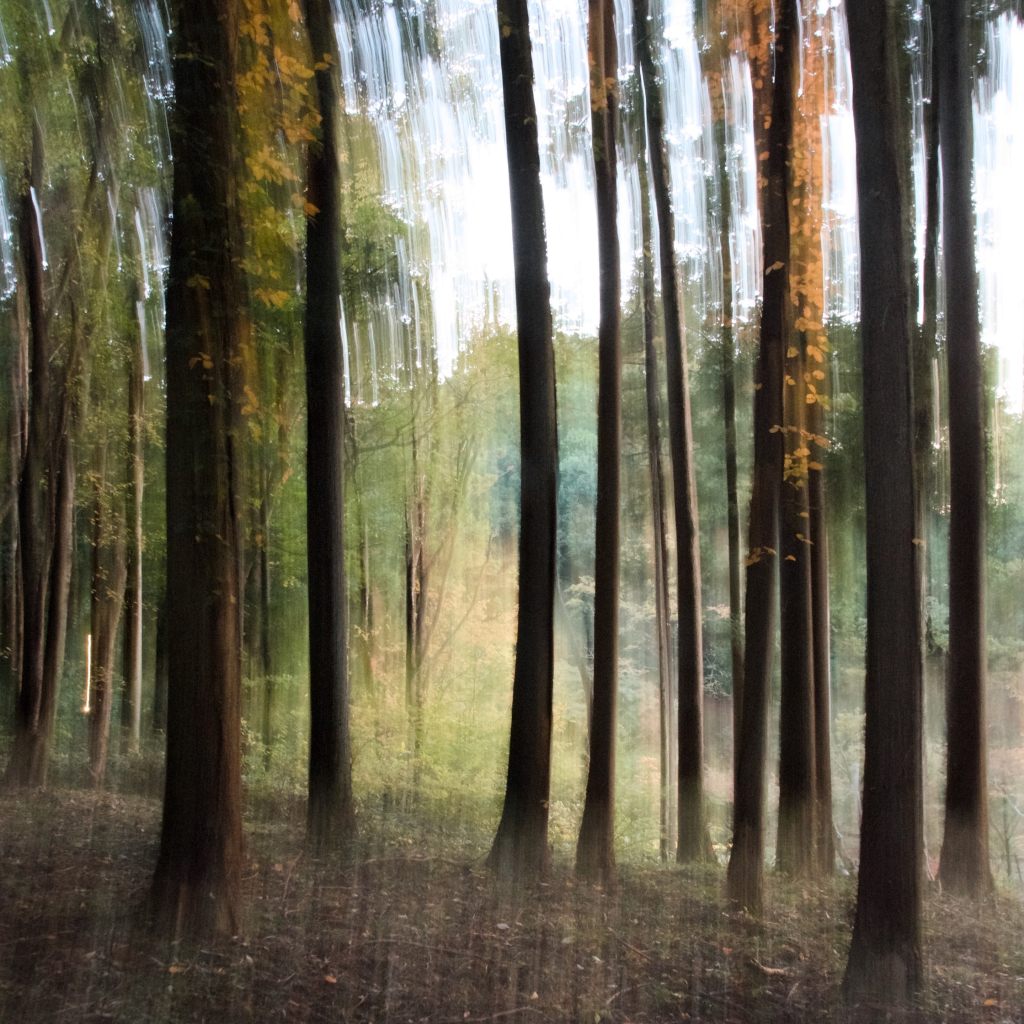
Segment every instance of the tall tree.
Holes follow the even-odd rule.
[[[655,346],[656,302],[651,211],[645,126],[641,122],[637,150],[637,160],[641,210],[642,252],[642,294],[644,329],[645,398],[647,423],[648,462],[651,490],[654,537],[655,618],[659,687],[659,718],[660,776],[659,785],[660,859],[667,862],[674,846],[674,839],[671,773],[675,757],[675,739],[672,728],[674,704],[672,683],[671,616],[669,585],[669,561],[666,526],[666,502],[661,445],[659,372],[657,351]]]
[[[908,288],[899,161],[898,100],[896,89],[896,37],[887,0],[864,0],[848,7],[860,225],[864,451],[867,546],[867,621],[864,789],[856,918],[844,985],[848,1001],[867,999],[896,1003],[911,998],[921,985],[920,904],[922,839],[920,805],[922,797],[920,619],[917,585],[913,451],[913,400]]]
[[[642,78],[651,173],[657,216],[665,330],[670,452],[672,460],[678,582],[678,832],[677,861],[715,861],[707,822],[704,787],[702,606],[698,525],[685,332],[675,256],[675,232],[661,86],[656,67],[648,0],[633,0],[634,46]]]
[[[42,129],[37,115],[32,123],[32,150],[20,219],[30,326],[30,344],[27,431],[18,496],[19,551],[23,601],[20,687],[16,704],[14,748],[3,779],[8,787],[39,787],[43,782],[52,721],[44,714],[44,668],[47,598],[54,523],[53,495],[55,491],[51,460],[51,344],[45,298],[45,273],[39,200],[42,187],[44,154]]]
[[[972,65],[969,52],[970,4],[965,0],[935,0],[942,179],[944,281],[946,285],[946,343],[949,378],[957,383],[949,392],[950,496],[949,545],[949,653],[947,683],[947,767],[944,835],[938,877],[949,891],[978,895],[992,887],[989,853],[985,716],[986,648],[984,604],[985,510],[985,406],[981,350],[972,180],[973,162]]]
[[[241,442],[239,434],[242,401],[239,362],[249,342],[234,150],[237,127],[234,69],[238,10],[235,0],[176,0],[171,4],[174,93],[171,121],[173,151],[173,215],[167,290],[166,365],[167,412],[166,449],[168,707],[166,779],[160,850],[151,893],[151,909],[158,928],[184,936],[237,933],[239,923],[239,885],[243,856],[240,724],[241,630],[239,542]]]
[[[546,868],[552,710],[557,476],[557,431],[554,359],[536,108],[527,0],[497,0],[512,224],[519,355],[521,463],[521,503],[517,637],[507,781],[503,812],[487,863],[500,875],[524,880],[534,877]]]
[[[767,2],[754,5],[753,40],[759,94],[757,120],[762,126],[767,156],[760,190],[764,267],[759,353],[754,404],[754,465],[750,510],[746,581],[744,675],[737,770],[734,785],[733,846],[728,869],[729,898],[755,915],[762,909],[764,845],[764,778],[767,740],[767,721],[776,613],[775,581],[778,563],[779,505],[784,462],[783,403],[784,360],[792,324],[789,279],[789,225],[787,160],[790,156],[794,43],[796,32],[796,6],[794,0],[783,0],[776,10],[774,48],[776,57],[774,87],[770,78],[772,47]]]
[[[711,24],[707,45],[703,51],[712,110],[716,176],[719,201],[718,240],[722,269],[722,302],[720,334],[722,387],[722,405],[725,451],[728,546],[731,669],[733,725],[733,770],[736,775],[739,744],[743,678],[743,635],[736,421],[736,349],[734,329],[732,256],[732,196],[728,162],[727,129],[729,115],[725,100],[725,68],[729,59],[727,42],[732,36],[732,26],[721,28],[730,22],[729,4],[719,3]]]
[[[138,752],[141,734],[143,639],[143,531],[144,457],[143,431],[144,419],[144,386],[142,336],[133,325],[127,362],[128,378],[128,482],[126,517],[127,535],[126,559],[127,585],[124,604],[123,672],[124,684],[121,709],[122,742],[129,752]]]
[[[89,766],[92,786],[103,786],[107,764],[111,715],[115,690],[116,640],[123,607],[127,576],[124,491],[120,484],[120,472],[114,472],[115,480],[109,479],[109,453],[114,444],[106,433],[95,444],[91,469],[93,496],[91,512],[91,556],[90,630],[92,638],[91,684],[89,702]]]
[[[321,143],[309,145],[307,198],[316,210],[307,221],[305,345],[307,412],[307,520],[311,717],[307,835],[315,849],[352,841],[355,825],[352,793],[347,650],[347,600],[344,555],[344,492],[345,402],[344,364],[339,314],[339,249],[341,229],[336,117],[338,108],[332,24],[328,0],[307,0],[305,14],[316,66],[315,79],[321,122]]]
[[[614,872],[614,786],[618,643],[620,458],[622,421],[619,240],[617,230],[617,184],[618,60],[614,0],[590,0],[588,29],[593,150],[595,166],[600,280],[596,529],[595,533],[594,662],[589,771],[576,858],[576,874],[588,880],[608,880]]]

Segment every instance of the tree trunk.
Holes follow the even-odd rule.
[[[105,439],[97,444],[93,464],[94,491],[92,514],[92,558],[91,617],[92,655],[89,724],[89,768],[92,787],[101,788],[104,782],[108,755],[111,714],[114,695],[114,673],[117,634],[127,582],[125,509],[116,487],[108,487],[106,467],[109,442]]]
[[[792,877],[806,877],[816,870],[815,792],[816,788],[812,602],[806,455],[804,364],[802,345],[789,347],[785,367],[784,405],[785,463],[780,499],[780,629],[781,675],[778,837],[776,851],[776,868]]]
[[[814,734],[816,858],[815,872],[823,878],[834,874],[836,852],[834,836],[831,765],[831,642],[828,537],[825,516],[825,492],[824,469],[811,467],[808,474],[811,592],[813,641],[813,682]],[[820,402],[808,410],[809,431],[821,437],[823,425]]]
[[[760,914],[763,901],[764,821],[764,781],[768,713],[776,614],[776,581],[779,539],[779,506],[784,462],[783,405],[784,360],[790,332],[788,161],[791,141],[793,50],[796,14],[794,0],[785,0],[776,11],[775,38],[776,63],[774,88],[766,77],[761,78],[759,107],[768,108],[764,181],[760,190],[764,262],[764,278],[758,367],[754,404],[754,464],[749,525],[745,611],[744,677],[740,721],[741,730],[734,790],[733,846],[728,869],[728,890],[730,899],[753,914]],[[756,23],[761,47],[768,46],[767,12]],[[770,106],[763,94],[770,91]]]
[[[531,881],[546,869],[548,858],[547,834],[552,724],[553,650],[558,454],[554,359],[535,98],[527,0],[497,0],[514,256],[520,383],[521,501],[517,638],[506,790],[502,815],[487,864],[502,877]]]
[[[312,50],[317,60],[330,66],[314,73],[322,127],[320,145],[309,146],[307,198],[318,211],[307,220],[307,262],[305,340],[307,411],[307,533],[309,601],[311,717],[307,838],[316,851],[349,846],[356,835],[352,792],[347,651],[347,601],[344,541],[344,479],[345,415],[344,368],[338,303],[340,224],[340,197],[336,128],[337,94],[334,78],[336,59],[325,59],[336,50],[328,0],[306,0],[306,17]]]
[[[659,687],[660,790],[659,813],[660,835],[660,860],[667,861],[674,852],[675,836],[672,798],[672,769],[674,765],[674,737],[672,727],[674,705],[672,678],[671,629],[664,479],[661,450],[659,375],[657,353],[654,342],[656,315],[652,227],[646,146],[646,131],[644,127],[637,147],[642,229],[642,294],[644,321],[645,389],[647,421],[648,464],[651,487],[654,545],[655,621]]]
[[[167,295],[166,361],[167,583],[168,697],[166,782],[160,851],[152,887],[152,911],[159,929],[185,937],[238,933],[240,876],[244,853],[241,813],[241,594],[239,552],[241,443],[239,363],[249,342],[241,232],[234,167],[237,112],[233,80],[238,11],[234,0],[176,0],[172,3],[175,101],[170,118],[174,150],[173,215]]]
[[[898,99],[895,88],[896,37],[885,0],[863,0],[848,7],[860,225],[862,307],[864,455],[866,478],[867,584],[866,714],[863,815],[856,919],[844,984],[846,999],[898,1003],[913,997],[922,982],[920,933],[921,843],[921,667],[913,459],[913,410],[909,307],[899,164]]]
[[[265,769],[270,768],[274,739],[275,680],[271,669],[270,646],[271,625],[270,620],[270,567],[269,552],[270,530],[270,473],[267,467],[267,453],[262,448],[259,453],[260,463],[259,471],[260,501],[259,509],[258,582],[258,636],[259,672],[263,685],[263,698],[261,712],[261,738],[263,746],[263,758]]]
[[[637,60],[642,74],[652,179],[658,223],[665,330],[670,449],[673,469],[673,492],[677,546],[679,646],[678,651],[678,834],[677,861],[715,861],[706,816],[703,759],[703,683],[702,610],[699,541],[685,334],[675,260],[675,232],[661,93],[650,33],[648,0],[634,0],[634,29]]]
[[[168,681],[169,668],[168,663],[166,596],[160,602],[157,612],[155,648],[154,694],[153,701],[152,728],[154,732],[165,732],[167,724]]]
[[[591,100],[596,187],[600,280],[600,292],[596,526],[595,531],[595,630],[593,706],[590,734],[590,758],[585,802],[576,856],[576,873],[586,881],[611,881],[615,867],[614,842],[615,743],[618,652],[620,457],[621,439],[621,354],[619,245],[617,231],[616,154],[618,65],[614,0],[590,0],[588,32]]]
[[[144,389],[141,334],[133,330],[128,365],[128,444],[129,450],[127,508],[126,524],[129,531],[127,546],[127,589],[125,595],[125,620],[123,658],[124,685],[121,709],[122,747],[130,753],[138,753],[141,734],[142,671],[142,626],[143,576],[142,572],[144,463],[143,442]]]
[[[947,766],[944,832],[938,879],[949,891],[976,896],[991,889],[993,883],[990,869],[985,721],[986,646],[984,605],[985,505],[985,404],[980,336],[972,178],[973,163],[972,64],[968,50],[971,6],[963,0],[935,0],[939,87],[946,309],[946,342],[949,378],[957,384],[949,390],[950,493],[949,550],[949,650],[947,684]]]
[[[50,456],[53,437],[50,420],[50,342],[44,296],[45,281],[41,237],[43,228],[37,216],[37,198],[43,177],[43,143],[39,121],[34,120],[29,189],[23,197],[20,221],[31,334],[27,433],[18,500],[19,543],[23,601],[20,688],[16,707],[14,748],[4,776],[4,784],[10,788],[42,786],[48,742],[48,727],[43,716],[45,639],[48,584],[54,528],[54,473]]]

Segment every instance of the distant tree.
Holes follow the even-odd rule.
[[[792,326],[789,278],[790,249],[787,164],[791,147],[793,70],[797,12],[794,0],[783,0],[776,10],[774,44],[775,64],[774,85],[770,77],[770,34],[767,5],[760,2],[755,9],[752,46],[757,52],[758,114],[767,154],[760,191],[764,264],[764,281],[754,405],[754,466],[750,509],[745,608],[744,675],[739,744],[734,792],[733,846],[728,869],[729,898],[755,915],[762,909],[764,845],[764,779],[767,739],[767,723],[776,612],[776,577],[779,543],[779,506],[784,462],[783,403],[784,360]]]
[[[620,506],[621,396],[622,358],[621,352],[619,243],[617,229],[617,200],[618,60],[614,0],[590,0],[588,31],[590,84],[597,205],[600,289],[597,449],[597,484],[595,556],[593,699],[590,734],[590,758],[585,801],[576,856],[576,872],[582,878],[595,881],[608,880],[615,871],[614,841],[615,743],[618,667]]]
[[[527,0],[497,0],[512,221],[520,380],[521,497],[517,639],[508,769],[504,808],[487,864],[499,875],[524,880],[536,877],[546,867],[553,681],[553,631],[557,506],[557,436],[554,359],[536,110]]]
[[[321,118],[319,143],[309,144],[307,198],[313,209],[307,220],[305,338],[307,417],[307,528],[311,717],[307,835],[316,849],[351,842],[356,827],[352,794],[349,716],[350,690],[347,657],[347,600],[345,570],[344,521],[345,380],[339,312],[340,191],[336,123],[338,104],[334,76],[337,63],[329,0],[306,0],[305,14],[316,69],[314,79]]]
[[[992,887],[989,846],[985,703],[986,655],[984,578],[986,485],[985,458],[985,400],[981,349],[972,180],[973,164],[972,65],[969,48],[971,5],[965,0],[935,0],[935,10],[942,176],[943,248],[946,294],[946,346],[949,377],[956,385],[949,388],[950,500],[949,539],[949,652],[947,686],[947,766],[944,833],[938,876],[945,890],[978,896]]]
[[[856,918],[844,985],[846,999],[898,1003],[913,997],[922,982],[920,927],[922,816],[920,609],[917,588],[913,446],[912,377],[908,283],[900,175],[896,75],[897,41],[887,0],[864,0],[848,7],[860,225],[864,451],[866,476],[867,620],[864,789]]]
[[[173,215],[167,288],[166,357],[167,618],[168,684],[166,779],[160,849],[151,892],[151,910],[158,929],[183,936],[237,933],[239,925],[240,876],[243,859],[240,723],[241,670],[240,491],[242,395],[239,362],[249,342],[234,150],[237,128],[234,65],[239,10],[235,0],[176,0],[171,4],[174,92],[171,122],[173,152]]]
[[[678,582],[678,832],[677,861],[715,861],[706,815],[704,783],[702,606],[698,523],[685,332],[675,256],[675,232],[660,80],[656,69],[648,0],[633,0],[634,44],[642,78],[651,175],[657,215],[665,330],[670,452],[672,460]]]

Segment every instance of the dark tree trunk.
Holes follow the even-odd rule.
[[[617,231],[616,156],[618,60],[614,0],[590,0],[588,34],[591,82],[590,87],[596,186],[600,280],[597,481],[595,541],[595,630],[593,708],[590,733],[590,758],[585,802],[576,856],[576,872],[581,878],[593,881],[610,881],[615,869],[614,840],[615,744],[618,644],[620,461],[621,436],[621,355],[619,246]]]
[[[168,698],[166,783],[160,851],[152,887],[152,911],[159,929],[186,937],[238,933],[242,859],[240,695],[241,687],[240,474],[242,466],[239,365],[244,348],[249,344],[240,219],[234,170],[237,114],[233,80],[238,11],[234,0],[176,0],[172,4],[175,101],[171,124],[174,151],[173,216],[167,295],[166,363],[167,583]]]
[[[344,370],[338,299],[340,275],[340,195],[336,128],[337,94],[334,76],[335,59],[323,59],[335,50],[329,2],[325,0],[306,0],[306,16],[311,46],[316,59],[330,66],[314,73],[322,127],[320,143],[309,146],[308,198],[319,211],[307,220],[307,262],[305,340],[307,411],[307,530],[309,603],[311,719],[307,839],[316,851],[349,846],[355,835],[355,817],[352,793],[347,650],[347,601],[344,542],[344,461],[345,431]]]
[[[141,734],[142,673],[142,626],[143,576],[142,572],[144,460],[143,445],[144,388],[141,334],[133,330],[128,366],[128,444],[129,452],[126,526],[128,530],[127,547],[127,587],[125,595],[125,619],[123,657],[124,686],[121,709],[122,746],[130,753],[138,753]]]
[[[780,629],[781,675],[779,783],[779,810],[776,864],[779,870],[795,878],[813,874],[816,868],[815,847],[815,802],[816,798],[813,635],[807,470],[805,367],[801,343],[789,347],[785,366],[784,405],[785,463],[780,499]],[[782,63],[784,52],[777,57],[776,68]]]
[[[546,246],[527,0],[497,0],[513,237],[520,382],[521,504],[517,638],[507,781],[503,812],[487,864],[501,876],[526,881],[545,871],[548,860],[547,834],[552,722],[555,547],[558,451],[554,359]]]
[[[63,676],[74,547],[74,513],[76,472],[74,435],[79,424],[80,404],[82,400],[80,374],[84,355],[81,349],[82,341],[76,307],[71,306],[71,344],[65,367],[60,409],[56,426],[56,444],[57,450],[54,536],[49,585],[47,627],[43,672],[43,696],[40,713],[40,726],[43,745],[39,784],[45,786],[48,748],[56,713],[58,690]]]
[[[847,1000],[897,1003],[911,998],[921,985],[920,904],[922,834],[920,606],[918,601],[913,460],[913,402],[909,306],[899,164],[898,99],[895,87],[897,42],[885,0],[863,0],[848,7],[860,224],[867,557],[867,621],[864,788],[857,912],[844,985]]]
[[[825,516],[825,492],[824,469],[810,467],[808,474],[809,519],[811,548],[810,556],[813,650],[813,677],[815,795],[816,861],[815,871],[821,878],[834,874],[836,853],[834,837],[831,766],[831,639],[828,537]],[[824,434],[820,402],[808,409],[809,431],[819,436]]]
[[[660,859],[666,862],[674,852],[674,810],[671,799],[675,747],[672,726],[674,705],[672,679],[671,618],[664,478],[661,449],[659,372],[655,342],[656,309],[652,225],[646,149],[646,131],[644,127],[637,147],[642,229],[642,293],[644,324],[645,388],[647,422],[648,464],[651,487],[654,540],[655,624],[658,658],[659,700],[660,780],[659,822],[660,826]]]
[[[703,758],[703,683],[702,610],[699,541],[685,334],[675,260],[675,232],[661,93],[650,32],[648,0],[633,0],[636,57],[642,74],[651,172],[657,214],[665,329],[670,451],[672,459],[678,581],[678,703],[678,862],[711,861],[715,859],[706,817]]]
[[[944,834],[938,876],[945,890],[977,896],[993,887],[990,867],[985,722],[986,643],[984,606],[985,466],[985,405],[981,350],[972,181],[973,158],[972,67],[968,48],[971,6],[964,0],[935,0],[939,87],[946,312],[946,342],[949,378],[957,384],[949,389],[950,497],[949,546],[949,650],[947,682],[947,766]]]
[[[162,732],[166,730],[167,720],[168,678],[167,625],[166,598],[162,598],[157,611],[155,649],[154,693],[153,702],[152,727],[154,732]]]
[[[733,769],[736,774],[739,743],[743,685],[743,633],[740,555],[740,523],[739,519],[735,381],[735,346],[733,330],[732,275],[730,238],[731,200],[726,148],[726,123],[724,110],[714,126],[720,199],[720,244],[723,273],[723,300],[721,333],[724,431],[725,439],[729,572],[731,672],[733,707]]]
[[[763,896],[764,821],[764,783],[768,711],[776,614],[776,580],[779,539],[779,505],[784,461],[783,406],[784,359],[790,332],[788,160],[792,133],[792,82],[796,12],[793,0],[785,0],[776,11],[776,74],[774,86],[763,78],[761,90],[772,90],[766,141],[765,184],[761,191],[764,276],[759,355],[754,405],[754,464],[749,525],[745,611],[744,677],[734,797],[733,846],[728,869],[729,898],[755,915],[761,913]],[[766,38],[767,22],[758,25],[762,40]]]
[[[36,215],[36,202],[43,176],[43,145],[40,124],[34,121],[29,187],[32,191],[23,196],[20,222],[29,310],[30,344],[27,435],[18,498],[19,548],[23,598],[20,688],[16,707],[14,748],[3,779],[9,788],[42,786],[50,731],[42,713],[47,698],[44,692],[44,670],[47,597],[54,524],[55,474],[50,456],[53,437],[50,420],[50,342],[44,296],[45,282],[41,239],[42,227]]]
[[[92,786],[99,788],[104,784],[108,755],[111,714],[114,695],[116,642],[127,580],[125,521],[125,510],[116,487],[108,487],[106,467],[109,442],[105,439],[97,444],[93,464],[94,492],[92,513],[92,556],[91,617],[92,655],[89,724],[89,767]]]
[[[258,641],[259,671],[263,686],[263,698],[261,712],[261,732],[264,766],[269,770],[274,743],[274,714],[276,693],[275,678],[272,672],[270,649],[271,624],[270,619],[270,563],[269,554],[270,532],[270,497],[271,475],[267,466],[267,454],[265,450],[260,451],[259,483],[260,487],[258,565]]]

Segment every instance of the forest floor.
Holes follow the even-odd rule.
[[[575,1021],[586,1024],[682,1020],[733,1021],[876,1021],[886,1016],[875,1009],[843,1009],[839,994],[853,915],[854,889],[848,878],[825,887],[785,884],[769,873],[766,913],[760,924],[730,910],[724,896],[724,872],[624,866],[614,891],[576,884],[567,865],[556,864],[546,884],[515,894],[497,885],[479,864],[432,856],[445,822],[425,841],[395,815],[361,822],[366,833],[378,825],[386,841],[353,868],[311,859],[303,850],[303,811],[298,801],[247,825],[246,927],[236,939],[189,950],[144,934],[137,926],[157,848],[160,804],[152,799],[58,790],[28,800],[0,796],[0,1023],[115,1022],[388,1021],[397,1024],[470,1024],[482,1021]],[[1003,891],[976,908],[930,892],[925,913],[927,988],[919,1006],[900,1017],[911,1022],[1024,1022],[1024,915],[1019,897]]]

